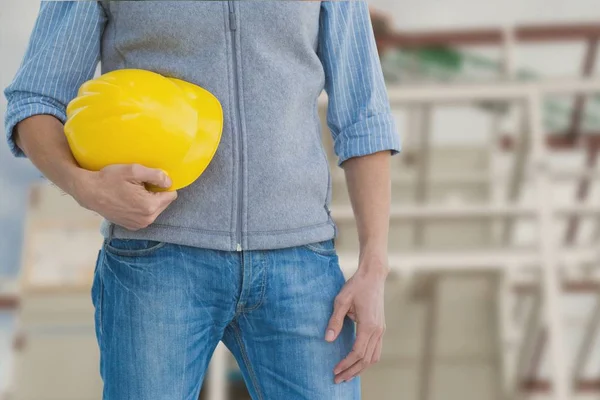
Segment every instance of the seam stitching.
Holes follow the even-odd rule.
[[[203,232],[217,235],[222,236],[230,236],[231,232],[225,231],[215,230],[211,230],[195,228],[178,226],[165,224],[155,223],[156,224],[152,224],[150,228],[155,227],[174,228],[174,229],[190,231],[199,232]]]
[[[238,17],[237,30],[236,34],[239,36],[238,56],[238,77],[238,106],[241,130],[240,134],[241,144],[246,145],[241,147],[243,157],[242,168],[242,174],[244,185],[242,192],[242,199],[246,200],[245,205],[242,201],[242,210],[244,222],[240,228],[241,232],[242,245],[247,245],[247,236],[244,235],[244,228],[248,229],[249,201],[249,197],[248,193],[249,187],[248,149],[249,143],[247,135],[247,130],[245,106],[244,97],[245,99],[244,86],[244,67],[242,53],[244,46],[243,40],[244,36],[242,30],[242,7],[238,6],[237,11]],[[246,243],[243,242],[246,238]]]
[[[264,400],[262,393],[258,385],[258,381],[255,373],[249,360],[245,346],[242,339],[240,329],[237,323],[233,322],[232,325],[235,337],[237,342],[240,347],[240,351],[242,358],[250,376],[252,384],[258,396],[258,400]]]
[[[126,61],[125,57],[121,50],[119,43],[117,41],[117,34],[119,26],[119,20],[120,14],[119,16],[118,1],[111,10],[113,3],[109,3],[109,8],[111,12],[113,19],[114,23],[113,36],[113,42],[115,45],[115,50],[118,54],[121,59],[123,69],[127,69]]]
[[[242,235],[245,236],[251,236],[249,235],[263,236],[277,234],[284,232],[298,232],[307,229],[320,227],[330,225],[332,223],[328,220],[327,222],[311,225],[309,225],[297,228],[285,229],[280,230],[260,231],[248,231]],[[171,228],[179,230],[183,230],[195,232],[200,232],[222,236],[231,236],[232,232],[225,231],[209,230],[186,227],[164,224],[158,224],[156,223],[150,226],[152,227],[163,228]]]
[[[232,43],[228,43],[231,39],[229,32],[229,10],[227,2],[223,2],[224,16],[224,33],[227,44],[225,48],[227,62],[226,63],[228,74],[229,95],[228,97],[229,109],[228,111],[230,130],[233,134],[231,127],[233,124],[232,114],[233,106],[233,96],[232,73],[230,64],[232,55],[230,52],[230,45],[232,48]],[[235,147],[232,145],[231,169],[232,173],[231,188],[232,197],[231,198],[230,231],[228,235],[230,239],[231,245],[235,247],[235,229],[234,225],[235,215],[235,197],[236,189],[233,175],[235,168]]]
[[[249,231],[245,233],[249,234],[253,234],[257,236],[262,236],[281,233],[284,232],[296,232],[301,231],[305,229],[321,227],[324,226],[329,225],[329,221],[326,222],[312,225],[310,225],[297,228],[295,228],[278,230],[262,231]]]
[[[320,247],[316,246],[312,244],[305,244],[304,246],[318,255],[325,256],[327,257],[332,256],[336,254],[336,252],[335,248],[329,249],[324,249]]]
[[[104,305],[104,284],[101,271],[103,269],[106,257],[105,252],[101,250],[100,258],[101,258],[99,266],[99,270],[97,271],[98,275],[99,283],[99,296],[100,296],[98,304],[99,304],[99,319],[100,337],[100,341],[99,345],[102,346],[104,335],[103,311]]]
[[[266,290],[266,267],[267,266],[263,267],[263,276],[261,284],[261,288],[259,301],[256,304],[249,308],[245,308],[240,311],[244,313],[250,312],[257,309],[264,303],[264,299]]]
[[[327,184],[325,192],[324,207],[329,217],[329,212],[328,205],[330,201],[329,196],[330,187],[331,183],[331,174],[328,157],[322,143],[323,139],[323,133],[320,120],[318,106],[318,97],[314,104],[313,111],[313,120],[316,125],[317,137],[317,144],[319,145],[321,154],[324,161],[327,172],[328,179],[327,180]]]
[[[106,248],[107,252],[117,256],[124,257],[129,257],[144,256],[149,255],[165,246],[168,242],[160,242],[153,246],[146,249],[133,250],[119,249],[114,247],[109,244],[106,244]]]
[[[187,370],[187,357],[188,351],[185,351],[183,358],[183,371],[181,381],[181,385],[180,392],[182,398],[184,395],[184,390],[185,378]],[[185,342],[186,340],[186,350],[189,346],[189,345],[190,313],[185,313],[187,314],[186,321],[185,326],[186,324]],[[183,261],[184,266],[184,270],[186,275],[186,279],[189,283],[189,277],[188,270]],[[186,284],[186,292],[190,293],[189,292],[189,288]],[[182,252],[180,250],[179,255],[182,256]],[[197,398],[199,397],[194,397]]]

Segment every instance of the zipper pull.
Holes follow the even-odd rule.
[[[241,244],[237,243],[236,251],[241,252],[242,250]]]
[[[230,12],[229,14],[230,30],[235,31],[237,28],[237,24],[235,16],[235,12],[231,11]]]

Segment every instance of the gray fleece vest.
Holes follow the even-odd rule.
[[[272,249],[300,245],[336,237],[336,227],[330,215],[331,180],[327,159],[322,145],[317,100],[324,86],[324,71],[317,53],[320,10],[319,1],[111,1],[103,3],[110,18],[103,37],[102,56],[102,73],[125,68],[140,68],[192,82],[212,92],[222,103],[224,114],[224,128],[222,140],[214,158],[202,176],[192,185],[180,191],[178,199],[148,228],[135,232],[104,222],[103,233],[118,238],[139,238],[221,250],[245,250]]]

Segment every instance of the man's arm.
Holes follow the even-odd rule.
[[[16,126],[13,135],[14,141],[19,150],[28,156],[36,167],[51,181],[68,194],[74,194],[79,191],[77,185],[85,171],[78,166],[69,148],[63,129],[62,123],[54,117],[49,115],[38,115],[25,119]]]
[[[351,202],[357,223],[360,246],[358,271],[347,283],[336,298],[333,314],[326,333],[326,340],[333,341],[339,334],[346,315],[357,322],[357,338],[351,353],[334,368],[336,383],[351,379],[362,372],[365,368],[379,360],[385,326],[383,298],[384,284],[388,271],[387,252],[391,195],[390,156],[400,152],[400,141],[392,115],[373,33],[367,4],[363,1],[345,1],[341,2],[323,2],[320,29],[319,54],[325,69],[326,79],[325,89],[329,97],[327,120],[334,139],[334,149],[339,158],[338,164],[344,168]]]
[[[388,273],[387,262],[387,252],[391,198],[391,179],[390,156],[388,152],[379,152],[369,155],[350,159],[345,162],[344,166],[351,203],[356,218],[360,247],[359,272],[378,274],[385,277]],[[362,259],[370,261],[363,264]]]
[[[100,58],[100,44],[106,21],[104,10],[97,2],[61,1],[43,1],[22,63],[12,83],[6,88],[5,93],[8,103],[5,119],[5,128],[10,149],[16,156],[21,157],[25,155],[15,141],[15,128],[19,122],[36,115],[52,115],[64,124],[66,117],[66,104],[76,96],[80,84],[93,77]]]
[[[80,168],[73,157],[64,134],[63,124],[51,115],[35,115],[19,123],[16,128],[15,139],[18,146],[30,159],[35,166],[51,181],[64,191],[69,194],[82,206],[98,213],[110,221],[131,230],[141,229],[151,224],[177,196],[176,192],[152,193],[146,190],[144,184],[149,183],[166,188],[171,187],[171,181],[162,171],[137,165],[112,165],[98,172],[92,172]]]
[[[81,169],[73,157],[64,134],[63,124],[66,118],[66,107],[69,101],[74,98],[80,85],[93,76],[99,61],[101,39],[106,20],[102,6],[96,2],[60,1],[43,2],[24,60],[13,82],[5,91],[8,102],[5,124],[9,146],[14,154],[20,157],[27,156],[45,176],[63,190],[74,197],[83,206],[97,212],[109,220],[131,229],[138,229],[149,225],[168,205],[176,197],[175,193],[151,193],[145,190],[143,185],[146,181],[163,187],[170,186],[168,179],[161,171],[131,165],[112,166],[99,172],[92,172]]]

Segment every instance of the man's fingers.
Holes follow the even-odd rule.
[[[138,206],[136,218],[132,221],[135,224],[127,229],[134,230],[145,228],[153,223],[156,219],[177,197],[177,191],[172,192],[159,192],[155,193],[151,192],[147,192],[143,199],[143,203]]]
[[[336,376],[336,383],[339,383],[337,376],[344,372],[358,362],[364,360],[367,353],[367,347],[373,333],[372,331],[366,331],[359,326],[356,340],[352,350],[345,359],[344,359],[335,367],[333,372]]]
[[[363,360],[359,360],[349,368],[336,376],[334,380],[335,383],[338,384],[342,382],[351,380],[354,377],[358,375],[368,366],[367,362]]]
[[[351,320],[355,322],[356,322],[356,314],[354,312],[350,311],[347,315],[350,319]]]
[[[334,310],[332,315],[329,321],[326,333],[325,339],[329,342],[333,342],[338,336],[341,331],[343,326],[344,320],[350,309],[351,303],[344,298],[338,295],[334,303]]]
[[[170,192],[161,192],[151,193],[153,197],[153,201],[156,203],[155,208],[151,215],[154,218],[158,217],[177,197],[178,195],[176,191]]]
[[[168,188],[171,186],[172,182],[165,172],[159,169],[148,168],[138,164],[134,164],[130,166],[131,170],[131,175],[134,182],[139,183],[148,183],[156,186],[162,188]]]
[[[377,342],[371,363],[372,364],[378,363],[381,359],[382,349],[383,339],[383,335],[382,335]]]
[[[378,332],[374,332],[370,337],[369,341],[366,346],[365,355],[361,358],[357,360],[354,364],[336,374],[335,379],[335,383],[339,383],[344,381],[348,381],[359,375],[367,368],[375,362],[373,360],[379,344],[381,340],[381,335],[378,334]]]
[[[381,335],[377,332],[375,332],[371,337],[369,342],[367,346],[367,352],[366,350],[365,360],[367,364],[367,366],[372,364],[374,355],[377,345],[381,339]]]
[[[159,200],[162,210],[163,210],[178,197],[178,195],[176,191],[173,191],[169,192],[160,192],[154,193],[154,196]]]

